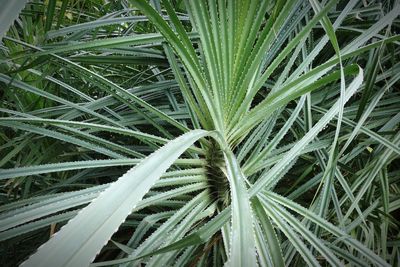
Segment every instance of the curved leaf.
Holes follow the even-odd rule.
[[[150,189],[152,186],[169,167],[184,151],[200,138],[206,136],[208,132],[200,130],[194,130],[183,135],[171,141],[130,170],[111,185],[56,234],[25,262],[20,266],[62,266],[66,267],[85,266],[89,265],[99,251],[129,214],[136,205]]]

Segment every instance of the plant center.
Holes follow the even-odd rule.
[[[206,151],[205,157],[207,164],[206,163],[207,179],[210,186],[210,190],[212,197],[217,199],[217,203],[220,208],[223,208],[229,205],[230,201],[230,192],[229,183],[227,178],[225,174],[222,170],[225,166],[223,154],[219,146],[215,141],[211,141],[211,144]]]

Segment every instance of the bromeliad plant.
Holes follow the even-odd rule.
[[[2,128],[0,174],[2,185],[0,224],[3,265],[40,266],[227,266],[364,266],[368,265],[385,266],[399,264],[399,223],[394,216],[399,207],[398,164],[400,137],[398,126],[400,119],[399,73],[398,19],[400,4],[389,1],[302,1],[226,0],[148,1],[138,0],[104,3],[100,1],[51,1],[30,1],[3,39],[0,80],[3,88],[0,124]],[[12,23],[15,16],[2,12],[1,17]],[[16,16],[23,7],[10,3],[14,8]],[[135,166],[124,174],[124,166]]]

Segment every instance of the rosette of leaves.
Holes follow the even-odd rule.
[[[2,39],[0,72],[1,92],[1,181],[0,236],[3,265],[40,266],[238,266],[386,266],[399,264],[399,224],[395,217],[399,207],[399,144],[400,100],[398,88],[399,72],[399,4],[395,1],[247,1],[243,0],[159,1],[51,1],[30,1],[23,9],[10,5],[0,16],[11,23],[20,14]]]

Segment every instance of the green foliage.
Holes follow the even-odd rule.
[[[11,4],[0,15],[5,22],[1,29],[0,64],[0,266],[224,266],[395,266],[400,264],[399,208],[400,104],[400,45],[399,25],[400,3],[396,1],[340,1],[188,0],[62,1],[28,1],[25,7]]]

